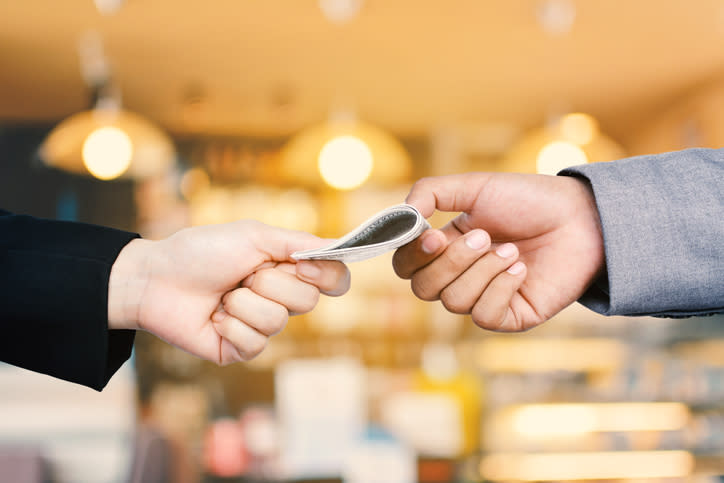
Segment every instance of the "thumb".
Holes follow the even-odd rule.
[[[254,231],[252,238],[255,247],[258,251],[267,255],[269,260],[280,261],[292,261],[291,254],[298,251],[321,247],[329,244],[331,240],[320,238],[309,233],[281,228],[268,225],[259,222]]]
[[[472,208],[491,176],[489,173],[469,173],[426,178],[421,179],[414,184],[406,199],[407,203],[414,206],[427,218],[431,216],[435,210],[454,212],[463,212],[468,211]]]

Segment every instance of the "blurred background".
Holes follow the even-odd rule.
[[[0,207],[22,214],[103,224],[159,239],[187,226],[254,218],[272,224],[337,238],[380,209],[402,201],[415,179],[476,170],[554,173],[565,166],[693,147],[720,147],[724,141],[724,1],[718,0],[446,0],[212,0],[0,0]],[[221,369],[139,332],[133,356],[102,393],[0,364],[0,482],[295,482],[666,481],[714,482],[724,473],[724,319],[602,318],[575,304],[543,326],[523,335],[499,335],[478,330],[468,317],[449,315],[438,305],[418,301],[390,269],[390,255],[351,266],[354,288],[342,299],[323,299],[314,313],[293,318],[257,360]],[[437,227],[450,217],[438,214],[431,221]]]

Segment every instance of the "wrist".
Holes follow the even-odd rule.
[[[588,235],[590,252],[595,265],[595,272],[591,280],[591,282],[600,276],[605,267],[605,247],[602,226],[598,209],[593,189],[589,181],[585,178],[571,177],[571,179],[576,181],[579,188],[580,201],[578,204],[582,217],[582,226]]]
[[[141,239],[134,239],[121,250],[111,269],[108,288],[108,329],[139,329],[140,312],[149,277],[149,264],[148,249],[154,242]]]

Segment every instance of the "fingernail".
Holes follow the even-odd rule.
[[[431,254],[436,252],[440,247],[441,243],[437,236],[433,234],[428,234],[423,240],[421,246],[422,251],[427,254]]]
[[[465,237],[465,244],[470,248],[474,250],[480,250],[488,244],[489,239],[486,233],[480,230],[475,230],[468,233]]]
[[[321,274],[322,270],[315,264],[307,262],[301,262],[297,264],[297,273],[303,277],[309,279],[317,279]]]
[[[496,254],[503,258],[508,258],[513,256],[516,252],[516,246],[511,243],[506,243],[496,248]]]
[[[507,269],[507,272],[513,275],[517,275],[523,272],[523,271],[525,267],[523,263],[521,262],[517,262]]]
[[[223,312],[217,311],[213,313],[211,318],[213,322],[218,323],[222,322],[223,321],[225,316]]]

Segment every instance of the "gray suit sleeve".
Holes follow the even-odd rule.
[[[601,219],[605,247],[606,273],[594,283],[579,301],[592,310],[607,315],[649,315],[675,317],[724,313],[724,149],[690,149],[657,155],[641,156],[605,163],[596,163],[567,169],[558,174],[586,179],[592,186]]]

